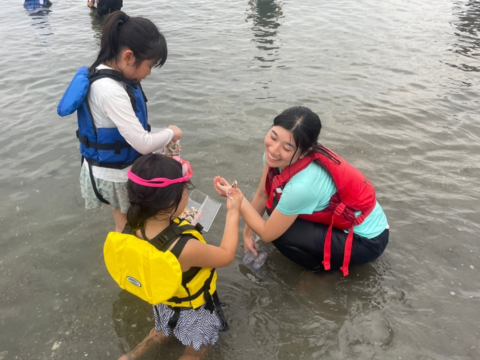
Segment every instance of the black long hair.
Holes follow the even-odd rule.
[[[130,17],[121,11],[115,11],[108,16],[104,25],[101,40],[101,47],[97,58],[90,68],[90,71],[94,70],[98,65],[111,61],[116,61],[118,56],[123,49],[128,48],[133,52],[136,59],[136,66],[139,66],[142,61],[149,60],[155,62],[155,67],[161,67],[167,59],[168,51],[165,37],[151,21],[142,17]]]
[[[295,143],[297,147],[291,159],[298,153],[303,154],[309,151],[310,148],[314,149],[317,147],[318,139],[320,134],[322,125],[319,116],[307,107],[299,106],[295,106],[285,110],[280,114],[274,118],[273,126],[279,126],[291,132]]]
[[[166,187],[147,187],[128,180],[126,186],[129,198],[130,206],[127,212],[127,221],[129,226],[134,230],[145,229],[146,222],[162,211],[169,212],[176,212],[181,201],[184,189],[187,184],[185,182],[172,184]],[[182,177],[182,166],[178,161],[159,154],[148,154],[137,159],[132,166],[131,171],[142,179],[149,180],[162,177],[163,178],[174,179]]]

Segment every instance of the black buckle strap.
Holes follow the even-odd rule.
[[[174,329],[176,326],[178,322],[181,310],[180,308],[176,308],[174,309],[174,313],[172,316],[169,320],[168,322],[168,326],[172,329]]]
[[[218,317],[220,321],[222,328],[219,330],[222,332],[229,331],[229,326],[222,308],[225,304],[220,301],[216,290],[211,297],[209,293],[209,300],[205,303],[205,308],[211,312],[216,311]],[[168,321],[168,325],[171,329],[175,328],[178,322],[181,312],[187,310],[192,310],[192,308],[184,307],[175,307],[167,306],[175,312]]]
[[[116,154],[120,154],[121,150],[126,148],[130,148],[130,145],[125,141],[116,141],[115,143],[103,144],[91,141],[85,136],[81,135],[77,129],[76,133],[80,143],[84,145],[87,149],[94,148],[92,149],[103,150],[113,150]]]
[[[195,228],[190,225],[185,225],[180,227],[176,222],[172,222],[169,226],[153,239],[150,240],[148,239],[142,234],[146,240],[149,240],[152,245],[154,245],[158,250],[163,251],[169,247],[171,243],[181,236],[184,231],[191,230]]]
[[[195,294],[185,297],[182,298],[178,297],[173,297],[167,300],[169,302],[177,303],[188,302],[192,301],[199,297],[202,293],[205,293],[205,300],[208,302],[207,297],[211,296],[210,295],[209,292],[211,282],[213,278],[216,269],[212,269],[209,277],[205,282],[204,286],[201,287]],[[208,296],[206,294],[208,292]]]
[[[224,332],[229,330],[229,326],[222,308],[222,307],[227,305],[221,302],[220,301],[218,297],[217,291],[215,291],[213,295],[212,295],[215,306],[216,311],[220,321],[222,325],[222,329],[220,331]]]
[[[115,79],[119,81],[125,82],[127,84],[137,89],[139,85],[139,82],[135,79],[129,79],[124,76],[124,75],[117,71],[109,69],[94,69],[89,71],[89,77],[90,83],[92,83],[97,80],[103,78],[107,77]]]
[[[109,201],[104,198],[100,193],[97,188],[95,180],[93,175],[91,163],[86,158],[89,169],[89,174],[92,186],[92,188],[98,200],[107,205],[110,205]]]

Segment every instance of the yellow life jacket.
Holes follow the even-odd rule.
[[[177,257],[172,252],[181,241],[185,242],[193,237],[202,242],[206,243],[200,232],[186,220],[175,219],[161,234],[149,241],[141,239],[132,234],[113,232],[108,234],[104,247],[104,257],[107,268],[110,274],[120,287],[139,297],[153,305],[163,303],[172,307],[191,308],[195,309],[206,303],[213,312],[214,305],[211,299],[216,290],[216,283],[217,275],[214,268],[193,268],[183,274]],[[180,239],[171,251],[167,249],[180,237]]]

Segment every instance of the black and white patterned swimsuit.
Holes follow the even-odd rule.
[[[175,312],[172,308],[164,304],[153,305],[156,331],[162,331],[165,336],[169,336],[173,333],[176,338],[185,346],[192,345],[194,349],[198,351],[202,346],[213,345],[218,341],[218,334],[222,329],[222,325],[220,320],[215,311],[211,312],[205,308],[205,304],[196,309],[181,310],[176,326],[173,330],[169,325],[170,319],[174,316]],[[178,258],[186,243],[189,239],[182,236],[170,251]],[[192,276],[196,272],[197,268],[193,268],[183,273],[184,277]]]

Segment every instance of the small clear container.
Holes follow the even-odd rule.
[[[257,251],[257,256],[256,256],[250,251],[248,251],[245,255],[243,259],[243,264],[247,265],[251,263],[252,263],[252,267],[257,270],[258,269],[264,264],[268,256],[268,252],[261,252]],[[253,234],[253,235],[255,242],[258,242],[260,239],[257,234]]]
[[[208,232],[222,204],[214,200],[207,195],[195,189],[189,195],[189,200],[186,208],[190,208],[194,207],[198,210],[198,214],[195,218],[202,226],[204,231]]]
[[[259,252],[257,256],[254,258],[252,266],[254,269],[258,269],[263,266],[268,256],[267,252]]]
[[[245,255],[243,259],[243,264],[247,265],[248,264],[252,262],[255,258],[255,255],[250,251],[248,251]]]

